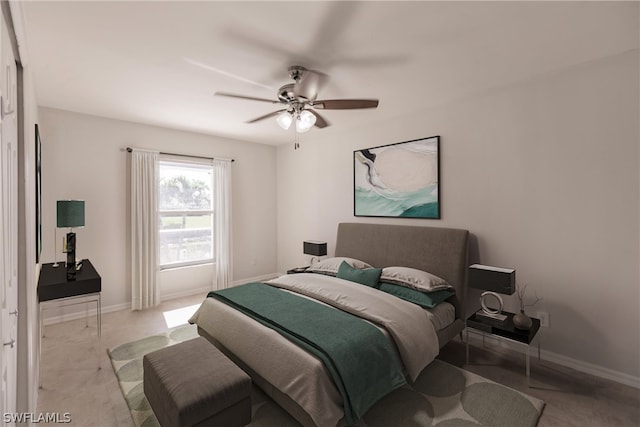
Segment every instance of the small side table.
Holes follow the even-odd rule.
[[[502,314],[507,315],[507,319],[502,323],[486,319],[478,316],[474,313],[466,320],[466,362],[469,363],[469,332],[482,335],[484,345],[484,337],[488,336],[526,346],[526,377],[530,378],[530,347],[534,340],[537,340],[538,354],[538,360],[540,360],[540,339],[538,333],[540,326],[540,319],[532,318],[532,326],[530,330],[523,330],[516,328],[513,322],[514,313],[502,312]]]
[[[44,326],[43,311],[49,303],[56,303],[59,307],[96,302],[97,333],[99,343],[101,339],[101,278],[92,264],[88,259],[83,259],[81,269],[76,272],[76,280],[68,282],[65,265],[61,263],[55,268],[52,263],[42,264],[37,288],[39,308],[40,331],[39,338],[41,341],[44,334]],[[39,349],[41,361],[42,342],[40,341]],[[98,370],[102,369],[99,357],[98,359]],[[40,374],[40,382],[43,376]]]
[[[38,299],[40,310],[40,321],[41,331],[45,330],[44,329],[42,312],[44,303],[56,301],[61,307],[91,302],[96,302],[97,316],[96,314],[98,337],[101,337],[101,278],[90,261],[86,259],[82,261],[82,267],[77,272],[75,281],[68,281],[66,275],[66,270],[63,262],[55,268],[52,263],[42,264],[38,285]]]

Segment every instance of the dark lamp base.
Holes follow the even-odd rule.
[[[67,255],[66,260],[66,276],[68,281],[76,281],[76,263],[75,256],[76,238],[76,234],[72,232],[67,233],[66,250]]]

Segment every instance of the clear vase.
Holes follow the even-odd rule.
[[[532,325],[532,321],[531,318],[526,315],[522,309],[519,313],[515,314],[513,317],[513,322],[516,328],[523,330],[527,330],[531,329]]]

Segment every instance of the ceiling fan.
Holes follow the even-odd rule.
[[[295,82],[281,86],[277,93],[277,100],[273,100],[221,92],[216,92],[215,95],[277,104],[281,104],[284,108],[250,120],[246,123],[253,123],[275,116],[279,126],[287,130],[295,120],[296,131],[300,133],[308,131],[312,127],[324,128],[330,125],[315,109],[335,110],[376,108],[378,104],[378,99],[351,99],[317,100],[319,89],[326,80],[326,75],[317,71],[307,69],[301,66],[292,66],[288,68],[289,77]]]

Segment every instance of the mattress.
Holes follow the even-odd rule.
[[[451,304],[447,302],[442,302],[432,309],[426,309],[428,316],[434,327],[436,331],[440,331],[453,323],[455,319],[455,307]]]

